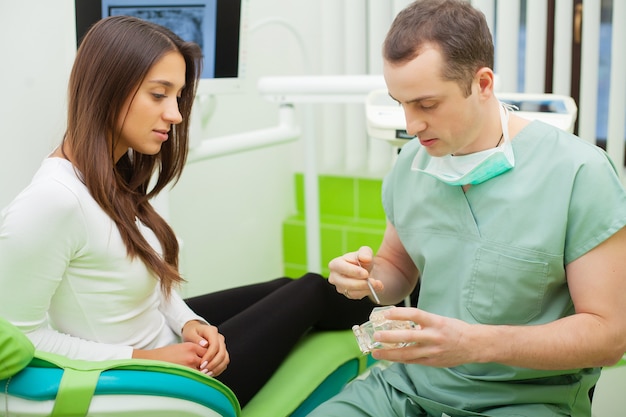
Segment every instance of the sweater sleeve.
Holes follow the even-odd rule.
[[[174,290],[172,290],[169,298],[166,298],[161,292],[161,301],[159,309],[166,319],[168,325],[178,336],[182,336],[182,329],[185,323],[192,320],[197,320],[209,324],[206,320],[192,311],[190,307],[186,304],[179,294]]]
[[[34,182],[21,193],[16,198],[2,213],[0,228],[0,317],[4,317],[28,336],[37,349],[78,359],[97,360],[128,358],[132,357],[132,347],[121,346],[91,342],[57,332],[50,327],[47,315],[52,298],[62,279],[71,259],[80,254],[86,238],[84,218],[79,200],[70,188],[58,181],[48,178]]]

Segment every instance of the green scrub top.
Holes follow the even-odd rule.
[[[383,203],[388,217],[397,230],[400,238],[421,273],[421,283],[418,307],[433,313],[473,323],[500,325],[536,325],[550,322],[575,313],[566,282],[565,266],[611,236],[626,224],[626,194],[613,166],[603,150],[552,126],[536,121],[523,129],[512,141],[516,167],[502,175],[463,191],[460,186],[450,186],[438,180],[411,169],[412,164],[424,169],[430,158],[417,141],[407,144],[384,184]],[[599,378],[599,369],[578,369],[566,371],[541,371],[494,364],[468,364],[448,369],[407,365],[399,374],[389,373],[389,383],[406,392],[463,410],[478,410],[515,404],[549,403],[568,413],[578,416],[589,414],[588,390]]]
[[[554,321],[575,313],[565,276],[565,266],[611,236],[626,224],[626,193],[611,162],[601,149],[550,125],[535,121],[526,126],[512,141],[515,158],[514,168],[481,184],[471,186],[465,193],[460,186],[451,186],[410,167],[425,168],[430,157],[416,140],[406,144],[383,185],[383,202],[387,216],[419,270],[421,283],[418,307],[426,311],[472,323],[500,325],[537,325]],[[596,383],[601,369],[580,369],[552,371],[527,369],[499,364],[467,364],[452,368],[437,368],[397,363],[382,371],[376,370],[366,379],[355,383],[313,414],[321,416],[403,415],[410,416],[586,416],[590,415],[589,389]]]

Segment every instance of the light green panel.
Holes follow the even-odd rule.
[[[300,277],[304,275],[308,272],[307,269],[306,265],[297,265],[285,264],[283,273],[285,277],[296,278]]]
[[[297,213],[303,214],[305,210],[304,209],[304,176],[300,173],[296,173],[294,180],[295,189],[296,207]]]
[[[359,178],[336,176],[320,176],[318,180],[319,193],[320,215],[340,216],[351,217],[355,219],[363,219],[384,220],[385,216],[381,201],[382,179],[375,179]],[[297,172],[295,179],[296,208],[298,213],[304,213],[304,181],[303,174]]]
[[[386,218],[382,204],[381,196],[382,182],[381,180],[369,179],[356,179],[357,191],[357,210],[356,217],[359,219],[373,219],[377,220]]]
[[[345,252],[345,246],[346,226],[340,223],[329,223],[322,218],[320,238],[321,244],[321,251],[320,255],[321,259],[321,267],[327,269],[328,269],[328,263],[333,259],[341,255]]]
[[[360,228],[356,229],[352,229],[347,232],[346,241],[347,248],[346,252],[351,251],[355,251],[362,246],[369,246],[376,253],[382,241],[382,237],[384,233],[384,227],[378,227],[380,228],[362,229]]]
[[[287,264],[306,265],[306,232],[304,219],[300,216],[294,216],[287,219],[283,224],[283,262]]]
[[[356,213],[355,202],[355,179],[348,177],[337,177],[321,176],[319,179],[319,192],[320,214],[322,216],[327,215],[336,216],[355,217]]]
[[[356,250],[361,246],[370,246],[376,252],[381,242],[385,225],[385,217],[381,202],[381,188],[382,180],[335,176],[320,176],[319,180],[321,264],[322,275],[329,276],[328,263],[333,259],[347,252]],[[295,177],[297,215],[287,218],[283,225],[283,243],[284,275],[292,277],[298,277],[307,272],[306,251],[306,229],[304,215],[304,177],[299,172]]]

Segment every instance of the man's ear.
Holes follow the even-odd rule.
[[[477,81],[478,79],[479,93],[481,95],[493,95],[495,87],[494,84],[494,79],[495,79],[493,71],[487,67],[482,67],[477,71],[476,75]]]

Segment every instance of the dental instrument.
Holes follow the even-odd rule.
[[[367,284],[372,295],[374,299],[377,304],[380,304],[380,300],[371,283],[369,276],[368,276],[367,280]],[[358,265],[362,268],[362,265],[361,265],[357,254],[357,258],[356,260]]]

